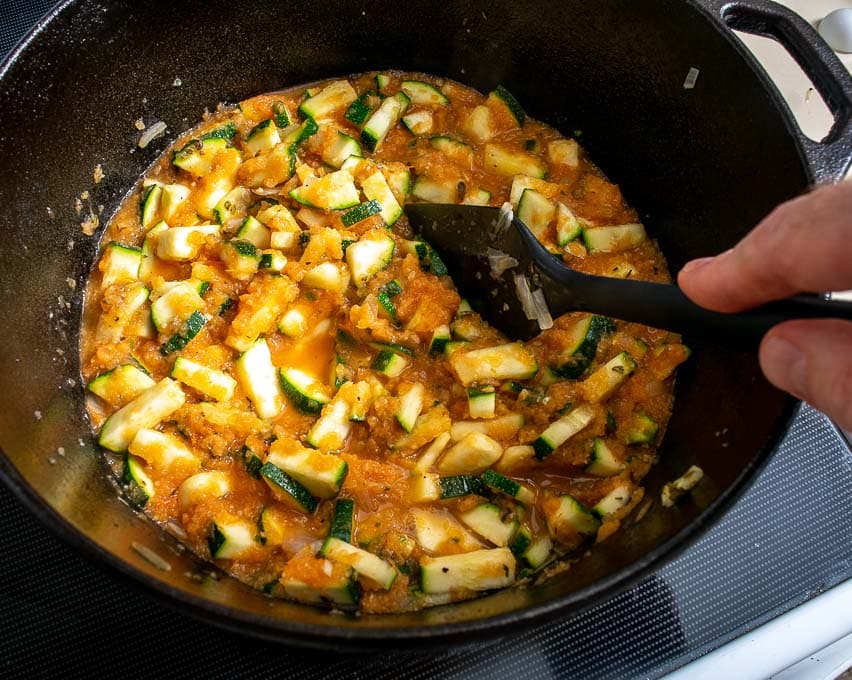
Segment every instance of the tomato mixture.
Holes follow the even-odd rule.
[[[420,74],[392,72],[365,74],[256,97],[211,115],[162,156],[108,225],[87,295],[81,351],[92,422],[129,498],[201,556],[272,596],[363,612],[399,612],[449,602],[548,575],[612,533],[643,498],[642,479],[652,464],[672,409],[674,370],[689,354],[675,334],[588,314],[566,314],[529,343],[511,342],[488,325],[458,294],[438,253],[412,233],[402,207],[410,202],[510,205],[546,246],[577,271],[668,282],[665,260],[615,186],[587,159],[578,143],[527,117],[518,101],[501,86],[487,96],[454,82]]]

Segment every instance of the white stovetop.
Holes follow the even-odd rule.
[[[852,579],[838,586],[677,671],[668,677],[673,680],[715,680],[719,678],[735,678],[739,680],[832,680],[852,665]],[[775,41],[739,34],[769,72],[806,135],[817,140],[825,136],[831,125],[832,118],[827,108],[792,58]],[[852,8],[852,0],[777,0],[782,4],[794,10],[815,26],[827,13],[840,8]],[[848,69],[852,70],[852,54],[837,54]]]

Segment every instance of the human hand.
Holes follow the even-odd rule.
[[[852,289],[852,180],[839,185],[823,187],[778,207],[732,249],[716,257],[690,261],[679,273],[678,282],[683,291],[699,305],[722,312],[734,312],[798,293]],[[760,365],[768,380],[778,387],[808,402],[831,417],[842,428],[852,431],[852,322],[838,319],[790,320],[773,327],[763,338],[759,351]]]

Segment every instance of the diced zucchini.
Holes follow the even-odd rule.
[[[284,407],[283,396],[276,369],[272,362],[271,355],[266,340],[261,337],[235,361],[235,374],[243,389],[251,401],[258,416],[265,419],[271,419],[277,417]]]
[[[331,83],[314,95],[306,100],[300,105],[299,110],[302,114],[317,121],[325,120],[336,117],[337,112],[347,107],[357,99],[358,95],[349,82],[345,80],[339,80]]]
[[[454,546],[460,550],[475,550],[482,547],[481,543],[477,540],[451,515],[445,512],[418,508],[412,511],[417,543],[425,550],[429,552],[439,552],[450,546]]]
[[[633,223],[615,226],[589,227],[583,229],[583,240],[590,253],[599,252],[622,252],[633,248],[644,242],[647,238],[643,225],[638,223]]]
[[[282,316],[278,324],[278,330],[282,333],[290,337],[299,337],[304,334],[307,328],[307,319],[303,311],[297,307],[292,307]]]
[[[258,272],[260,261],[260,255],[255,244],[248,240],[234,239],[223,244],[220,255],[229,275],[239,280],[249,280]]]
[[[349,416],[350,422],[364,422],[368,412],[373,402],[374,396],[373,389],[369,383],[365,381],[360,381],[347,388],[351,393],[349,400],[351,406]]]
[[[555,503],[545,505],[544,509],[546,520],[552,534],[556,536],[565,535],[594,536],[601,524],[599,518],[571,495],[565,494],[560,496]]]
[[[399,423],[406,432],[411,432],[417,419],[422,411],[424,403],[424,386],[420,383],[416,383],[399,399],[399,406],[396,416]]]
[[[360,156],[362,153],[361,147],[356,139],[338,130],[337,135],[334,143],[329,147],[323,151],[322,157],[324,162],[336,168],[340,168],[346,159],[352,156]]]
[[[444,276],[449,274],[445,264],[437,253],[428,243],[421,241],[406,241],[406,250],[417,255],[422,270],[427,271],[438,276]]]
[[[396,199],[387,181],[381,171],[375,171],[361,182],[362,189],[366,197],[372,201],[378,202],[381,207],[381,214],[383,219],[388,226],[394,225],[402,214],[402,208]]]
[[[413,471],[410,479],[407,499],[413,503],[430,503],[441,498],[441,492],[440,479],[437,473]]]
[[[261,476],[273,491],[277,498],[298,510],[311,513],[316,509],[318,502],[306,488],[281,469],[271,463],[267,462],[260,469]]]
[[[535,495],[531,490],[517,482],[492,470],[486,470],[482,476],[482,480],[485,485],[495,490],[505,494],[513,498],[526,505],[530,505],[534,503],[535,499]]]
[[[394,127],[407,107],[410,101],[409,97],[405,93],[401,92],[393,96],[386,98],[379,107],[370,117],[365,124],[362,133],[362,141],[369,151],[375,152],[391,128]]]
[[[211,558],[220,559],[239,559],[254,549],[254,540],[255,532],[250,523],[241,520],[231,519],[224,520],[220,519],[213,523],[208,541],[208,546]]]
[[[245,140],[244,146],[249,152],[251,156],[255,156],[266,151],[270,150],[279,144],[281,140],[278,130],[278,127],[273,119],[268,119],[257,124],[249,133]]]
[[[286,256],[276,250],[271,250],[261,253],[259,263],[259,270],[267,270],[280,273],[284,270],[288,262]]]
[[[299,126],[290,126],[290,131],[283,135],[282,140],[282,144],[286,145],[290,153],[291,176],[295,167],[296,153],[297,148],[309,138],[317,133],[319,128],[313,118],[308,117]]]
[[[165,356],[171,353],[182,349],[197,335],[207,322],[207,318],[199,311],[194,311],[183,323],[178,332],[173,335],[161,346],[160,351],[161,355]]]
[[[330,524],[329,536],[348,543],[352,543],[355,514],[355,503],[353,499],[336,499],[335,505]]]
[[[581,235],[585,221],[579,218],[566,206],[562,202],[557,202],[556,207],[556,219],[557,245],[562,248]]]
[[[515,97],[502,85],[498,85],[496,89],[490,93],[488,99],[493,102],[496,102],[504,106],[507,111],[519,127],[523,127],[526,117],[524,110]]]
[[[496,398],[496,393],[493,386],[478,387],[472,386],[468,388],[468,402],[469,414],[471,418],[475,418],[484,419],[493,418],[495,414]]]
[[[233,395],[237,382],[230,376],[222,371],[216,370],[182,357],[178,357],[175,361],[170,375],[181,382],[218,401],[229,401]]]
[[[504,523],[501,517],[502,511],[498,506],[491,503],[483,503],[470,510],[459,515],[462,522],[472,529],[475,533],[501,548],[507,545],[517,529],[519,524],[517,520]]]
[[[183,481],[178,490],[178,499],[183,508],[206,502],[211,499],[224,497],[230,492],[231,488],[230,478],[226,472],[220,471],[205,471],[194,474]]]
[[[279,440],[271,446],[267,461],[294,479],[314,496],[325,499],[332,498],[338,494],[348,472],[348,464],[338,456],[303,447],[289,442],[284,442],[285,446],[276,446],[283,440]]]
[[[435,463],[440,455],[446,447],[450,440],[450,435],[446,431],[437,436],[425,451],[420,455],[414,468],[415,471],[428,471]]]
[[[659,424],[644,413],[639,412],[632,415],[624,436],[627,444],[652,444],[656,438],[659,430]]]
[[[337,292],[342,292],[348,286],[349,280],[349,275],[337,264],[333,262],[323,262],[309,269],[304,275],[302,279],[302,283],[305,287],[312,288],[317,288]]]
[[[467,495],[485,495],[486,491],[485,487],[480,478],[472,475],[453,475],[453,476],[440,477],[441,499],[447,499],[459,497]]]
[[[494,126],[490,109],[484,104],[474,108],[464,123],[463,128],[465,132],[479,142],[484,142],[492,138],[496,133]]]
[[[144,461],[132,455],[127,455],[125,458],[122,479],[123,483],[127,485],[131,501],[138,507],[144,507],[149,499],[155,496],[155,489],[154,482],[146,472]]]
[[[531,540],[526,546],[522,548],[518,545],[518,552],[515,552],[515,543],[513,540],[512,549],[514,554],[529,568],[533,570],[538,570],[550,560],[553,545],[549,535],[543,534]],[[521,535],[522,529],[516,536],[516,540]]]
[[[236,239],[250,242],[257,248],[262,249],[270,247],[270,240],[271,230],[266,226],[254,217],[248,215],[242,223],[236,234]]]
[[[194,139],[174,153],[173,164],[197,178],[206,177],[212,170],[215,157],[221,151],[227,148],[229,140],[219,137],[209,137],[202,139]]]
[[[275,101],[272,105],[273,119],[277,127],[282,128],[289,127],[292,123],[292,117],[287,108],[286,104],[282,101]]]
[[[633,372],[636,368],[636,363],[627,352],[621,352],[595,371],[581,383],[581,391],[590,402],[597,403],[604,400],[616,390]]]
[[[612,490],[593,506],[592,512],[601,519],[605,519],[612,515],[625,506],[630,502],[632,495],[632,488],[628,485],[619,485]]]
[[[473,421],[457,421],[452,424],[450,434],[453,441],[459,441],[472,432],[478,432],[486,434],[496,439],[503,440],[513,439],[525,422],[524,415],[519,413],[510,413],[493,419]]]
[[[224,196],[216,205],[213,209],[213,215],[219,225],[226,225],[230,220],[238,218],[245,215],[247,208],[256,198],[249,189],[245,187],[235,187]]]
[[[189,196],[191,192],[190,188],[182,184],[171,184],[167,185],[163,185],[160,201],[160,213],[164,221],[170,222],[176,215],[180,207]]]
[[[342,387],[336,396],[323,408],[322,414],[308,433],[306,440],[309,445],[322,450],[339,450],[343,445],[351,429],[349,417],[352,406],[344,397]]]
[[[601,477],[609,477],[615,475],[623,469],[623,465],[618,459],[610,446],[604,439],[598,438],[594,438],[593,451],[589,463],[585,466],[585,471],[590,474]]]
[[[347,609],[357,607],[360,597],[360,592],[357,581],[353,580],[354,572],[350,567],[340,564],[328,574],[320,567],[311,566],[311,583],[306,583],[300,579],[303,570],[302,563],[291,567],[295,560],[291,560],[286,566],[280,581],[282,587],[287,597],[303,603],[315,605],[332,605],[336,607]],[[311,555],[310,561],[323,564],[332,564],[332,562],[323,558],[317,558]]]
[[[391,78],[388,74],[380,73],[376,75],[376,83],[378,91],[383,94],[387,94],[386,91],[391,81]]]
[[[159,234],[157,241],[157,256],[161,259],[171,261],[187,261],[196,259],[202,247],[208,238],[215,238],[219,236],[221,227],[219,225],[203,224],[204,225],[170,227]]]
[[[425,202],[441,204],[455,204],[458,200],[458,182],[450,181],[437,181],[425,176],[421,176],[416,179],[412,190],[412,195],[417,198]]]
[[[556,205],[541,194],[531,189],[524,189],[519,202],[517,216],[533,233],[538,238],[542,238],[545,234],[556,213]]]
[[[368,90],[360,95],[347,109],[344,115],[344,118],[356,125],[361,126],[367,119],[374,108],[372,102],[379,100],[376,94],[373,90]],[[360,150],[359,153],[354,155],[360,155]]]
[[[445,352],[446,344],[450,342],[451,336],[449,325],[440,325],[433,332],[432,338],[430,342],[429,351],[430,354],[442,354]]]
[[[520,174],[513,177],[509,200],[513,207],[517,209],[521,196],[526,189],[531,189],[550,200],[554,200],[558,194],[560,189],[559,185],[524,175]]]
[[[171,283],[168,287],[162,286],[155,292],[160,295],[151,305],[151,315],[154,326],[160,332],[175,330],[176,325],[182,323],[193,313],[201,309],[204,303],[199,292],[202,282],[192,279]]]
[[[516,564],[514,556],[508,548],[497,548],[488,550],[479,550],[471,552],[434,558],[428,557],[421,558],[421,589],[426,594],[445,593],[457,590],[482,591],[506,587],[514,581]]]
[[[489,467],[501,457],[504,448],[495,440],[482,432],[471,432],[448,450],[438,463],[438,469],[441,473],[450,475],[467,474],[479,474]]]
[[[594,360],[600,340],[606,335],[611,333],[616,329],[613,321],[606,317],[591,315],[582,318],[571,327],[571,337],[565,348],[561,351],[557,358],[557,364],[552,368],[558,376],[571,379],[579,378]]]
[[[466,205],[473,205],[488,206],[491,200],[491,192],[481,188],[480,188],[469,191],[466,195],[462,203]]]
[[[324,406],[330,400],[329,389],[313,377],[296,368],[280,368],[280,379],[284,393],[296,408],[304,413],[319,414]]]
[[[183,474],[185,478],[197,473],[200,466],[200,462],[193,452],[182,441],[171,435],[149,428],[140,428],[128,445],[128,452],[133,456],[145,461],[147,465],[161,473],[168,473],[173,477],[177,474]]]
[[[436,87],[428,83],[415,80],[406,80],[401,82],[400,89],[409,97],[411,102],[415,104],[431,106],[440,106],[449,105],[449,99]]]
[[[371,365],[372,369],[392,378],[398,377],[408,366],[410,362],[399,354],[389,350],[383,349],[379,353]]]
[[[389,265],[395,250],[395,241],[385,230],[374,229],[367,232],[356,242],[347,247],[345,257],[356,286],[361,287],[370,279]]]
[[[531,460],[535,457],[535,449],[530,445],[517,445],[506,448],[501,458],[495,466],[501,471],[511,473],[512,470]]]
[[[102,272],[102,285],[104,289],[114,284],[138,280],[143,254],[141,249],[111,241],[106,247],[99,266]]]
[[[387,292],[381,291],[377,295],[377,300],[380,306],[380,311],[384,312],[392,322],[397,323],[397,312],[396,307],[390,295]]]
[[[517,150],[508,148],[492,143],[487,143],[484,148],[484,166],[487,171],[510,177],[521,174],[540,179],[546,175],[546,165],[536,156]]]
[[[433,121],[432,113],[427,110],[421,110],[402,116],[401,120],[404,126],[414,135],[423,135],[428,134],[432,131]]]
[[[576,167],[579,163],[579,146],[575,139],[561,139],[549,142],[547,148],[548,159],[551,163],[565,165],[571,167]]]
[[[397,571],[392,565],[371,553],[334,537],[328,537],[324,543],[320,552],[325,557],[351,567],[361,575],[370,579],[387,591],[391,588],[397,576]]]
[[[435,136],[430,139],[430,145],[464,166],[469,166],[473,159],[473,150],[470,145],[447,136]]]
[[[164,378],[155,385],[142,393],[129,403],[111,415],[102,426],[99,436],[99,444],[110,451],[123,452],[140,429],[154,427],[183,405],[185,401],[185,395],[179,384],[170,378]]]
[[[236,134],[236,125],[230,121],[223,125],[207,132],[201,136],[201,141],[206,141],[212,139],[232,140]]]
[[[87,389],[113,406],[130,401],[149,388],[153,387],[157,383],[147,374],[132,364],[126,364],[117,367],[98,376],[88,383]]]
[[[671,482],[666,483],[663,487],[661,494],[661,502],[664,507],[673,507],[682,497],[691,492],[694,487],[704,478],[704,472],[699,466],[691,465],[689,469],[682,475]]]
[[[359,193],[355,185],[351,174],[346,170],[338,170],[313,181],[309,184],[305,184],[290,191],[291,198],[304,205],[315,208],[341,210],[358,205],[359,201]]]
[[[454,352],[449,359],[451,366],[463,384],[467,386],[477,382],[487,382],[505,380],[523,380],[531,378],[535,375],[538,369],[538,365],[534,356],[523,344],[517,342],[465,352]]]
[[[160,208],[162,196],[162,186],[159,184],[152,184],[143,194],[140,207],[141,221],[142,228],[147,231],[152,226],[156,223]]]
[[[405,166],[397,164],[383,168],[387,179],[388,184],[402,202],[409,195],[411,188],[409,169]]]
[[[533,443],[536,458],[542,460],[548,456],[560,446],[587,426],[593,419],[596,411],[587,405],[581,405],[558,419],[545,429]]]

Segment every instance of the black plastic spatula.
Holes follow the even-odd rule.
[[[800,318],[835,318],[852,319],[852,304],[825,300],[815,295],[801,295],[770,303],[741,313],[727,314],[710,311],[695,304],[675,285],[589,275],[573,270],[544,248],[526,226],[508,211],[501,218],[501,208],[463,205],[409,204],[405,211],[412,226],[440,255],[460,292],[483,317],[510,338],[526,340],[540,332],[542,306],[521,303],[518,289],[541,290],[546,300],[546,307],[553,318],[570,311],[585,311],[685,334],[691,342],[703,340],[754,349],[768,329],[779,322]]]

